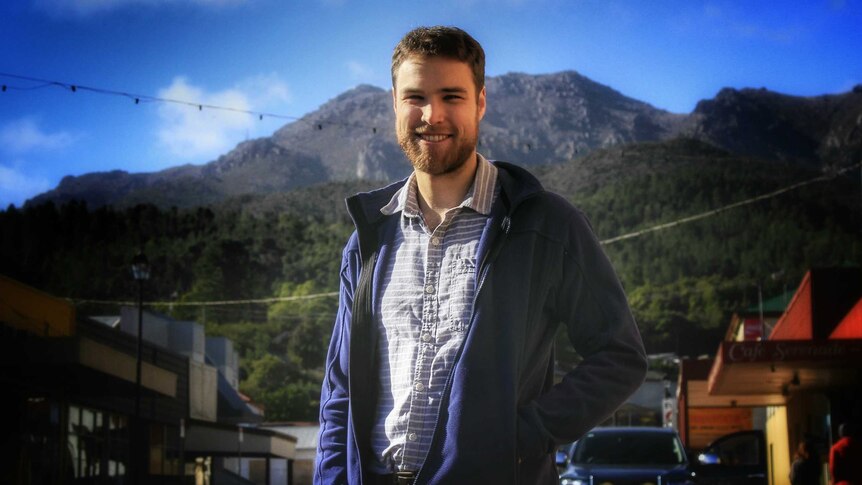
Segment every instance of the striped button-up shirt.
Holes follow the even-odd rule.
[[[478,243],[497,192],[497,169],[479,154],[475,178],[462,203],[446,212],[440,225],[432,230],[424,224],[417,198],[418,191],[414,173],[381,211],[388,216],[401,211],[400,229],[392,246],[394,251],[387,260],[379,300],[375,302],[379,333],[380,395],[372,443],[377,461],[371,468],[378,473],[419,470],[430,446],[444,386],[469,325],[475,289]]]

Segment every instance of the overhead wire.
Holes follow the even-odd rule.
[[[289,301],[297,301],[320,298],[338,296],[339,292],[326,292],[314,294],[297,296],[275,297],[256,299],[232,300],[204,301],[166,301],[164,300],[143,302],[147,305],[154,306],[217,306],[232,305],[255,304],[265,304]],[[137,305],[138,301],[119,301],[113,300],[81,299],[70,298],[71,303],[80,304],[122,305],[133,306]]]
[[[368,128],[370,126],[327,120],[309,120],[303,117],[229,107],[225,106],[134,93],[59,81],[43,79],[11,73],[0,72],[0,76],[40,84],[26,87],[2,84],[2,91],[15,90],[34,90],[54,86],[74,92],[85,91],[106,95],[120,96],[133,100],[136,105],[145,102],[171,103],[192,107],[200,110],[207,109],[254,115],[262,121],[263,117],[305,122],[322,131],[324,124]],[[777,196],[792,190],[815,183],[831,179],[850,170],[862,166],[861,162],[828,174],[795,184],[778,190],[697,214],[614,237],[600,240],[600,244],[607,245],[704,219],[732,209]],[[149,305],[174,306],[203,306],[255,304],[264,304],[305,299],[337,296],[337,291],[297,297],[278,297],[258,299],[186,302],[168,301],[159,301],[145,302]],[[138,302],[85,299],[70,299],[77,304],[134,305]],[[376,126],[371,126],[372,133],[377,134],[378,130]],[[532,144],[526,143],[527,150],[532,150]]]
[[[759,201],[775,197],[784,193],[812,184],[829,180],[849,171],[862,166],[862,162],[854,164],[847,166],[833,172],[798,183],[764,194],[694,215],[685,217],[672,221],[607,239],[601,240],[600,243],[606,245],[641,236],[650,233],[674,227],[707,218],[731,209],[755,203]]]
[[[707,218],[729,210],[779,196],[779,195],[816,183],[830,180],[851,170],[862,167],[862,161],[836,170],[829,173],[800,182],[760,195],[697,214],[680,218],[675,220],[599,241],[603,245],[608,245],[621,241],[636,238],[651,233],[675,227]],[[211,301],[186,301],[182,302],[168,301],[152,301],[143,303],[153,306],[209,306],[275,303],[285,301],[294,301],[338,296],[338,292],[325,292],[321,293],[298,296],[264,298],[258,299]],[[135,306],[138,302],[124,301],[69,299],[75,304],[102,304]]]
[[[323,130],[324,126],[328,125],[367,129],[374,135],[382,133],[378,126],[323,119],[307,119],[303,117],[231,107],[171,98],[167,98],[143,94],[136,94],[128,92],[54,80],[48,80],[19,74],[0,72],[0,76],[24,81],[42,83],[36,86],[24,87],[2,84],[2,92],[13,90],[25,91],[39,89],[53,86],[73,92],[86,91],[98,94],[123,97],[133,100],[134,104],[149,103],[169,103],[183,105],[203,111],[203,109],[216,110],[252,115],[262,121],[264,117],[268,118],[288,120],[304,123],[319,131]],[[531,152],[539,146],[532,142],[517,143],[519,147]],[[478,139],[478,145],[482,146],[482,140]]]
[[[196,108],[200,111],[204,109],[230,112],[251,115],[261,120],[265,118],[281,119],[305,123],[318,130],[322,130],[325,125],[333,125],[367,129],[376,135],[380,131],[377,126],[362,125],[348,122],[317,119],[311,119],[290,115],[245,109],[199,102],[134,93],[53,80],[49,80],[12,73],[0,72],[1,77],[42,84],[35,86],[22,87],[4,84],[0,87],[4,93],[10,90],[33,90],[53,86],[73,92],[84,91],[100,94],[127,98],[133,101],[136,105],[142,103],[165,103],[176,104]]]

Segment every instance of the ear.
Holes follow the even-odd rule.
[[[393,85],[392,91],[392,95],[393,111],[397,113],[396,91],[396,89]]]
[[[479,93],[477,99],[477,119],[479,120],[483,119],[486,109],[486,90],[484,86]]]

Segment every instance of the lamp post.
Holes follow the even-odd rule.
[[[132,274],[138,285],[138,310],[137,333],[136,374],[135,417],[135,423],[133,436],[132,449],[137,451],[141,449],[141,441],[143,436],[141,418],[142,355],[142,333],[143,311],[143,287],[144,281],[148,280],[150,275],[150,269],[148,261],[142,250],[132,260]],[[140,483],[140,478],[143,467],[141,465],[142,460],[137,455],[137,453],[133,453],[131,457],[133,477],[133,483]]]

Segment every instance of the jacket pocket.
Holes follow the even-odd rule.
[[[533,462],[541,458],[547,454],[549,445],[548,441],[543,435],[529,420],[524,417],[524,410],[520,410],[518,414],[518,430],[517,434],[518,460],[519,464],[526,462]]]

